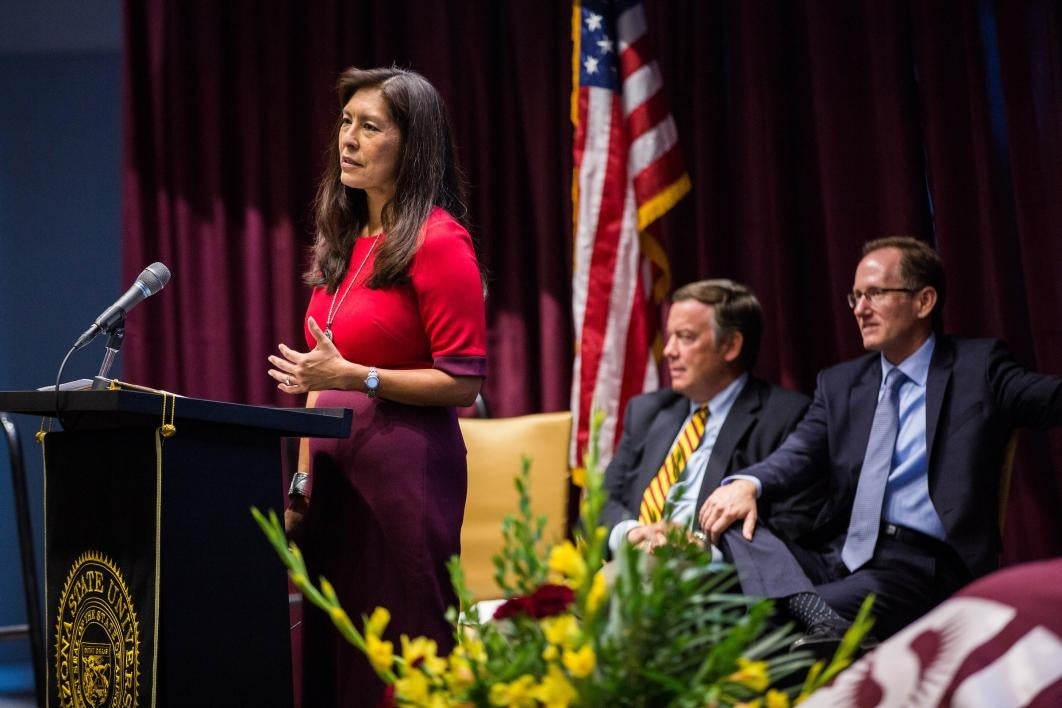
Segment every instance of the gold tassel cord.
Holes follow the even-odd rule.
[[[40,428],[34,436],[37,443],[43,445],[46,435],[51,432],[52,418],[48,417],[42,417]]]
[[[162,397],[162,404],[160,433],[163,438],[172,438],[177,431],[175,424],[176,417],[175,412],[177,395],[166,391],[124,382],[114,379],[109,385],[109,390],[130,390],[157,394]]]
[[[161,434],[163,438],[171,438],[176,434],[175,419],[175,414],[176,396],[162,391],[162,417]],[[169,419],[167,422],[167,398],[170,404],[169,411]]]

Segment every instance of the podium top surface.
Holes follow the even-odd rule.
[[[162,421],[163,395],[129,390],[60,391],[58,399],[60,414],[56,415],[56,391],[0,391],[0,411],[60,418],[66,430],[148,426],[157,427]],[[186,423],[235,426],[269,432],[282,437],[313,437],[340,438],[350,435],[353,411],[345,408],[285,408],[258,406],[176,396],[166,396],[167,423],[170,417],[170,406],[177,426]]]

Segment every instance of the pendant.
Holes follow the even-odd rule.
[[[327,327],[324,333],[328,340],[331,341],[333,340],[333,335],[332,331],[330,327]]]

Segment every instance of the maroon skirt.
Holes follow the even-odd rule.
[[[399,635],[430,637],[439,643],[440,654],[448,653],[453,644],[453,630],[444,617],[448,607],[457,605],[446,567],[447,560],[460,553],[460,536],[467,486],[466,452],[453,408],[412,406],[379,399],[372,401],[359,392],[322,391],[316,406],[354,408],[352,434],[346,439],[311,439],[312,475],[311,502],[304,523],[302,546],[311,579],[317,582],[322,575],[333,584],[343,606],[360,632],[363,615],[368,616],[377,605],[389,609],[392,618],[385,635],[400,652]],[[326,614],[306,602],[304,609],[302,666],[303,706],[377,706],[384,688],[362,653],[343,639]]]

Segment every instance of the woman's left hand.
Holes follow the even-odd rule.
[[[302,353],[292,349],[282,343],[278,346],[279,356],[273,354],[267,358],[274,368],[269,369],[268,374],[278,382],[278,388],[285,393],[296,394],[329,389],[343,389],[344,374],[349,374],[350,362],[344,359],[333,343],[320,328],[311,316],[307,321],[308,328],[316,343],[315,349],[307,353]]]

